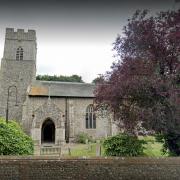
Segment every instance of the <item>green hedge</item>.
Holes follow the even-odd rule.
[[[19,124],[14,121],[9,121],[7,124],[4,119],[0,118],[0,155],[28,155],[33,154],[33,147],[34,147],[32,139],[29,136],[25,134]]]
[[[110,156],[141,156],[145,154],[143,152],[144,148],[143,144],[147,143],[143,140],[139,140],[136,136],[131,136],[124,133],[114,136],[106,138],[103,143],[105,155]]]

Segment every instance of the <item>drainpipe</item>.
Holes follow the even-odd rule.
[[[68,97],[65,97],[65,137],[66,143],[69,143],[69,126],[68,113]]]

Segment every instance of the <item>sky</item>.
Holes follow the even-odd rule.
[[[116,38],[117,34],[121,34],[123,26],[127,24],[127,19],[138,9],[148,9],[153,13],[163,10],[170,10],[180,8],[180,3],[174,3],[175,0],[106,0],[28,0],[30,1],[22,0],[0,0],[0,57],[3,56],[5,29],[6,27],[23,29],[27,30],[32,29],[36,30],[37,40],[37,74],[62,75],[69,75],[76,74],[81,76],[84,81],[89,83],[100,74],[104,74],[105,72],[110,70],[110,66],[115,59],[113,57],[114,52],[112,51],[113,45],[112,45]]]

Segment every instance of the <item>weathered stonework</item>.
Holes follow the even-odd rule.
[[[4,50],[4,54],[1,62],[0,81],[0,116],[4,116],[5,118],[7,100],[8,88],[9,86],[14,85],[17,87],[18,107],[15,106],[15,89],[13,88],[10,89],[9,113],[9,119],[14,119],[20,122],[21,122],[22,118],[22,107],[26,97],[27,88],[32,81],[35,80],[36,66],[36,36],[35,31],[29,31],[25,34],[23,30],[17,30],[17,32],[14,32],[14,30],[9,28],[6,29],[6,34]],[[16,58],[16,53],[17,49],[19,46],[23,47],[24,52],[23,57],[23,61],[17,61]]]
[[[180,158],[176,157],[172,158],[169,157],[165,158],[149,158],[145,157],[127,158],[122,157],[118,158],[85,158],[87,159],[79,158],[69,158],[67,159],[59,157],[42,157],[44,156],[38,157],[35,156],[31,157],[14,157],[0,156],[0,176],[1,180],[11,180],[9,179],[18,180],[61,180],[70,180],[68,179],[77,180],[179,180],[180,174]]]
[[[76,83],[43,82],[35,80],[36,72],[36,32],[33,30],[29,30],[25,33],[23,29],[18,29],[15,33],[14,29],[8,28],[7,27],[5,40],[4,53],[1,63],[0,78],[0,116],[6,117],[6,109],[8,89],[9,86],[14,85],[17,87],[18,108],[15,105],[15,89],[10,89],[9,104],[9,119],[17,120],[23,127],[26,133],[31,134],[36,146],[42,145],[42,133],[44,133],[43,126],[47,119],[51,120],[52,123],[56,129],[52,130],[53,125],[48,127],[49,133],[55,132],[55,137],[54,146],[60,146],[67,141],[73,141],[76,135],[82,132],[87,133],[94,138],[104,137],[112,134],[112,118],[109,116],[101,116],[97,115],[96,120],[96,129],[86,129],[86,110],[89,105],[93,103],[94,96],[93,94],[94,84]],[[17,60],[16,55],[18,46],[23,48],[23,60]]]

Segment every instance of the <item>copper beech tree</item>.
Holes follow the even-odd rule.
[[[98,85],[95,91],[97,108],[102,109],[106,108],[114,115],[114,119],[129,133],[134,133],[137,126],[140,122],[146,129],[152,130],[162,135],[164,142],[164,148],[176,155],[180,155],[180,103],[179,99],[180,77],[180,10],[174,11],[161,12],[154,16],[150,16],[147,10],[142,11],[136,11],[132,18],[128,20],[127,25],[123,28],[123,32],[122,36],[118,35],[113,45],[113,48],[116,53],[115,55],[118,60],[114,62],[111,68],[111,71],[106,73],[98,84]]]

